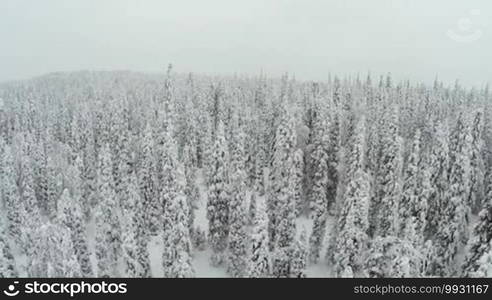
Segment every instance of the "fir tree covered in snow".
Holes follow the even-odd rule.
[[[314,148],[311,154],[312,158],[313,173],[312,177],[311,198],[310,202],[312,207],[313,221],[313,228],[310,239],[310,261],[316,263],[319,258],[324,236],[325,236],[326,221],[328,216],[328,199],[327,195],[328,189],[328,156],[325,148],[328,142],[328,136],[325,127],[321,125],[319,129],[321,132],[317,134],[317,139],[314,144]]]
[[[140,211],[142,210],[142,202],[138,185],[138,180],[135,172],[123,175],[128,177],[127,186],[121,188],[127,193],[125,204],[122,209],[122,235],[122,253],[125,266],[125,275],[130,278],[139,277],[147,277],[146,271],[143,270],[144,267],[149,268],[148,256],[146,246],[146,242],[144,244],[145,249],[139,250],[139,243],[143,237],[139,236],[139,228],[141,221],[139,218]],[[139,257],[142,253],[144,257]],[[140,250],[144,252],[139,254]]]
[[[81,207],[79,203],[80,199],[77,195],[71,196],[68,190],[66,188],[61,195],[58,207],[58,218],[60,223],[67,227],[70,231],[70,236],[79,265],[81,269],[81,275],[88,277],[93,276],[92,271],[92,267],[90,259],[90,254],[87,241],[85,223]]]
[[[492,250],[492,187],[489,178],[488,192],[486,197],[487,201],[485,205],[479,214],[479,219],[475,225],[474,225],[471,237],[468,243],[468,249],[464,263],[462,267],[464,277],[490,277],[492,273],[490,272],[492,265],[490,258],[490,253]]]
[[[144,208],[146,212],[145,223],[146,221],[146,226],[150,231],[146,234],[155,235],[162,224],[161,219],[163,207],[159,200],[155,179],[156,180],[157,173],[156,162],[154,155],[154,146],[152,129],[149,123],[147,124],[145,129],[142,147],[142,154],[139,178],[142,193],[144,200]]]
[[[422,257],[419,251],[418,251],[407,241],[399,239],[393,236],[389,236],[387,237],[378,237],[372,240],[369,249],[368,255],[366,258],[364,268],[367,276],[379,278],[384,277],[394,277],[398,278],[415,277],[421,277],[421,271]]]
[[[265,204],[260,200],[257,204],[256,212],[251,233],[251,250],[248,276],[253,278],[262,277],[268,277],[270,274],[270,257],[268,237],[268,217],[267,217]]]
[[[6,219],[7,227],[6,231],[9,238],[13,240],[20,246],[21,244],[21,226],[22,222],[21,215],[21,202],[20,195],[16,180],[16,174],[14,157],[12,151],[11,146],[6,146],[3,152],[3,175],[2,179],[3,193],[3,201],[6,211]]]
[[[186,182],[183,167],[179,162],[175,170],[175,179],[174,183],[175,187],[175,191],[166,204],[164,215],[167,221],[164,226],[163,236],[164,242],[163,263],[164,273],[166,277],[183,278],[194,277],[195,272],[191,260],[192,245],[188,226],[189,214],[188,202],[185,193]]]
[[[341,276],[350,270],[350,273],[362,271],[363,267],[362,255],[366,250],[369,239],[368,235],[369,223],[368,215],[370,195],[370,184],[369,179],[363,168],[365,131],[364,126],[364,118],[358,124],[355,137],[353,141],[352,153],[350,155],[354,158],[353,163],[350,167],[350,171],[351,177],[344,193],[342,208],[335,226],[337,227],[335,245],[332,256],[335,263],[335,271]]]
[[[247,218],[246,193],[246,177],[244,157],[244,137],[241,129],[236,129],[239,131],[235,133],[235,141],[231,156],[231,189],[229,207],[229,222],[230,226],[229,231],[228,251],[229,255],[227,264],[228,273],[235,277],[243,277],[246,275],[248,260],[247,246],[248,246]]]
[[[117,268],[118,258],[121,252],[121,230],[119,206],[117,202],[113,186],[113,179],[111,155],[108,144],[101,149],[98,177],[98,190],[99,204],[95,211],[96,235],[96,246],[95,250],[97,262],[97,277],[109,277],[119,275]]]
[[[96,205],[97,201],[97,163],[95,150],[94,139],[92,132],[87,125],[86,139],[86,143],[84,144],[83,159],[83,166],[82,175],[83,179],[81,188],[82,190],[82,198],[84,199],[83,208],[84,215],[87,220],[91,216],[92,210]]]
[[[21,207],[20,207],[22,227],[21,228],[22,246],[24,253],[26,253],[29,259],[32,259],[32,252],[35,246],[35,241],[36,231],[42,223],[42,217],[39,208],[34,189],[34,184],[35,186],[32,170],[32,165],[30,157],[26,154],[22,154],[21,168],[23,179],[21,183],[22,192],[21,195]]]
[[[148,251],[148,242],[147,229],[145,219],[144,201],[139,188],[137,173],[134,171],[130,176],[129,186],[127,187],[129,192],[129,206],[133,201],[134,219],[133,227],[134,225],[136,244],[136,255],[138,263],[138,267],[136,277],[142,277],[146,278],[151,276],[149,252]],[[130,238],[130,251],[133,246],[133,242]],[[127,227],[129,224],[129,220],[127,217]],[[131,209],[130,206],[123,209]]]
[[[398,217],[398,206],[400,195],[400,185],[399,181],[401,169],[401,145],[398,127],[398,110],[394,107],[390,107],[386,112],[386,125],[384,129],[382,141],[383,154],[381,158],[379,172],[377,176],[376,188],[378,201],[371,204],[375,207],[374,211],[376,215],[374,230],[374,235],[385,236],[395,235],[397,233]]]
[[[307,276],[306,273],[308,261],[308,253],[309,255],[308,246],[307,233],[305,229],[303,229],[300,235],[296,240],[296,242],[292,254],[290,270],[290,278],[304,278]]]
[[[293,225],[294,226],[295,211],[289,212],[292,205],[295,209],[294,194],[294,180],[295,169],[293,163],[293,151],[295,136],[291,114],[285,111],[282,119],[276,131],[273,153],[272,167],[270,175],[270,186],[267,205],[267,210],[269,218],[269,234],[270,250],[280,247],[289,247],[294,239]],[[290,215],[294,212],[294,216]]]
[[[417,131],[414,137],[411,152],[408,159],[403,182],[402,195],[399,205],[399,230],[398,232],[400,236],[404,236],[408,230],[408,227],[414,226],[414,216],[419,213],[420,209],[418,205],[420,198],[420,185],[419,178],[420,156],[420,131]]]
[[[183,164],[177,160],[177,146],[174,139],[171,134],[172,128],[171,124],[167,124],[167,135],[164,143],[162,164],[162,176],[161,201],[164,208],[163,236],[164,246],[164,250],[162,256],[163,269],[166,277],[174,277],[178,278],[187,277],[194,277],[194,270],[191,264],[192,247],[189,227],[190,217],[189,201],[186,196],[186,180]]]
[[[46,215],[52,219],[56,216],[57,208],[57,203],[59,195],[57,188],[57,173],[55,163],[53,158],[48,155],[45,165],[43,187],[42,197],[39,200],[40,208]]]
[[[198,206],[198,203],[200,199],[199,190],[196,179],[196,174],[197,170],[194,164],[193,151],[192,145],[186,145],[184,146],[182,157],[183,155],[182,161],[184,165],[185,170],[186,184],[186,188],[185,192],[189,203],[190,213],[190,218],[189,223],[190,233],[192,233],[194,228],[194,218],[195,210]]]
[[[81,274],[80,267],[75,253],[74,246],[71,240],[70,230],[63,225],[48,223],[36,228],[36,241],[33,248],[30,263],[28,267],[28,275],[32,277],[79,277]]]
[[[299,216],[305,210],[304,189],[304,157],[302,149],[298,149],[294,152],[293,165],[294,170],[295,168],[294,189],[294,194],[296,206],[296,216]]]
[[[17,269],[14,258],[11,248],[9,244],[9,238],[6,232],[5,227],[5,221],[2,217],[0,220],[0,254],[1,252],[0,261],[0,278],[10,278],[18,276]]]
[[[435,127],[435,134],[434,143],[430,146],[431,148],[429,156],[429,166],[431,175],[430,182],[431,189],[428,202],[429,210],[427,217],[427,224],[425,234],[428,237],[433,237],[436,233],[438,229],[442,215],[442,211],[446,203],[449,182],[448,181],[449,151],[449,133],[446,123],[440,122]]]
[[[439,242],[438,255],[438,260],[436,274],[449,276],[454,274],[457,270],[456,261],[457,252],[464,246],[468,237],[468,227],[470,208],[468,204],[469,180],[469,138],[468,129],[464,122],[462,113],[457,118],[456,125],[451,136],[449,182],[449,188],[447,196],[447,204],[444,209],[437,236]]]
[[[470,144],[470,188],[468,200],[468,205],[476,212],[480,211],[484,203],[484,192],[485,194],[484,185],[485,168],[483,154],[484,153],[482,136],[483,130],[483,115],[481,111],[478,111],[474,113],[471,126],[470,139],[471,139]]]
[[[209,223],[209,237],[212,248],[214,252],[212,259],[212,264],[217,265],[223,263],[223,253],[227,247],[227,240],[229,233],[229,222],[230,182],[228,168],[229,153],[224,134],[224,126],[222,122],[219,122],[217,130],[212,161],[212,176],[210,185],[208,191],[207,216]]]

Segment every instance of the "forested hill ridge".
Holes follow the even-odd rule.
[[[28,80],[0,84],[0,252],[0,277],[26,276],[31,277],[197,277],[212,276],[251,277],[424,277],[435,276],[492,277],[492,95],[487,90],[444,85],[437,81],[432,86],[393,81],[391,77],[341,78],[334,76],[323,82],[299,81],[286,75],[277,80],[266,77],[177,75],[170,67],[165,75],[127,72],[94,72],[54,73]]]

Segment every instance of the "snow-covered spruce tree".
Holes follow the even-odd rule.
[[[431,168],[427,160],[421,160],[420,168],[419,183],[419,195],[414,207],[413,208],[414,225],[415,235],[412,240],[415,247],[420,247],[425,246],[424,241],[426,240],[425,233],[425,229],[427,225],[427,218],[429,210],[429,202],[430,196],[432,192],[431,179]]]
[[[202,166],[205,177],[205,181],[208,188],[212,180],[212,175],[214,167],[213,164],[213,160],[215,141],[214,128],[212,122],[208,116],[204,116],[203,127],[201,129],[202,133],[201,148],[200,152],[202,153],[201,156]]]
[[[0,135],[0,179],[4,180],[3,179],[5,170],[4,163],[5,150],[7,146],[5,139]],[[4,203],[4,186],[3,181],[0,181],[0,203]],[[0,113],[1,115],[1,110]]]
[[[10,278],[18,276],[18,274],[14,258],[8,241],[10,240],[5,230],[6,224],[5,220],[2,218],[0,221],[0,278]]]
[[[81,272],[70,236],[70,230],[63,225],[49,222],[36,229],[35,240],[34,246],[28,269],[28,273],[29,277],[60,277],[65,278],[80,277]]]
[[[437,235],[439,242],[437,267],[435,271],[436,275],[445,276],[450,276],[456,273],[456,256],[459,250],[462,249],[468,238],[468,228],[470,208],[468,204],[469,180],[469,134],[468,129],[464,123],[463,116],[464,115],[460,114],[453,132],[452,132],[450,157],[449,186],[447,202],[443,212]]]
[[[200,199],[199,190],[196,180],[196,174],[197,170],[194,165],[193,152],[193,146],[189,144],[186,144],[183,150],[182,159],[183,165],[184,163],[186,182],[186,189],[185,191],[187,199],[188,199],[190,212],[189,213],[190,217],[189,224],[190,232],[192,235],[194,228],[194,216],[195,210],[198,206],[198,203]]]
[[[356,125],[356,120],[354,112],[354,98],[352,94],[352,90],[349,88],[345,88],[343,97],[342,101],[338,107],[339,114],[340,118],[340,143],[341,147],[346,147],[350,142],[351,137],[353,133],[354,128]]]
[[[142,268],[140,260],[143,259],[144,263],[148,263],[147,249],[143,249],[143,254],[146,256],[141,259],[139,251],[139,244],[138,228],[140,221],[138,218],[142,206],[137,177],[134,172],[125,173],[129,180],[123,180],[128,185],[121,188],[127,193],[126,201],[122,209],[122,233],[123,231],[122,248],[123,259],[125,266],[125,275],[130,278],[141,277],[146,277],[146,275]]]
[[[147,122],[142,143],[141,163],[139,171],[139,182],[144,201],[144,208],[146,212],[145,220],[148,231],[148,235],[155,235],[161,226],[162,224],[162,205],[159,201],[158,193],[156,192],[155,181],[157,168],[153,150],[154,146],[152,129],[150,124]]]
[[[363,267],[362,257],[367,247],[368,239],[369,220],[368,215],[370,196],[370,182],[368,177],[363,168],[365,135],[365,129],[364,119],[360,120],[352,142],[353,143],[351,156],[354,158],[353,163],[350,167],[351,178],[345,190],[342,207],[336,223],[336,236],[335,245],[333,249],[332,258],[335,264],[335,272],[340,276],[348,271],[357,273],[362,271]]]
[[[348,212],[348,208],[345,204],[345,192],[351,181],[355,178],[355,174],[360,170],[364,170],[365,160],[365,152],[363,152],[365,148],[365,139],[366,132],[365,116],[358,121],[357,126],[350,140],[350,142],[344,150],[344,157],[349,158],[345,160],[343,183],[342,181],[337,193],[343,191],[343,194],[341,194],[337,209],[337,224],[334,228],[336,237],[336,230],[341,229],[344,225],[346,216]]]
[[[232,150],[230,179],[231,181],[231,189],[229,207],[229,225],[228,255],[227,270],[230,275],[234,277],[243,277],[246,275],[248,259],[247,246],[248,242],[247,223],[246,190],[246,177],[244,157],[244,134],[239,127],[234,135],[235,144]]]
[[[236,191],[234,187],[232,193],[229,221],[230,221],[229,243],[228,247],[229,251],[228,267],[227,269],[229,274],[234,277],[243,277],[247,275],[246,273],[248,265],[248,254],[247,250],[249,239],[248,239],[246,211],[246,207],[244,201],[244,191],[243,195],[239,195],[240,191]],[[232,182],[238,179],[233,178]],[[239,199],[243,197],[242,201]]]
[[[145,220],[146,212],[144,208],[144,201],[139,186],[138,177],[135,170],[130,174],[129,186],[127,186],[128,194],[132,196],[128,198],[130,206],[133,201],[134,221],[134,226],[137,251],[136,255],[139,267],[136,269],[138,272],[135,277],[143,278],[147,278],[151,276],[150,261],[148,250],[148,234]]]
[[[224,134],[224,126],[222,122],[219,122],[217,129],[212,160],[212,165],[211,179],[208,191],[207,214],[207,218],[209,222],[209,239],[212,247],[213,253],[211,260],[213,265],[220,265],[223,261],[223,253],[227,247],[227,240],[229,233],[229,211],[230,191],[229,182],[228,163],[229,157],[226,140]]]
[[[354,276],[352,268],[350,266],[348,267],[344,270],[343,271],[340,275],[339,278],[354,278]]]
[[[482,132],[484,143],[484,161],[486,165],[488,171],[488,167],[492,164],[492,113],[491,115],[492,109],[492,105],[485,105],[484,110],[483,122],[484,124],[483,132]],[[487,93],[484,97],[484,99],[490,99],[491,95],[489,91],[489,87],[486,88]]]
[[[474,276],[479,277],[490,278],[492,275],[492,251],[488,251],[490,252],[483,253],[485,254],[481,257],[479,262],[480,266],[476,272],[471,275]]]
[[[402,195],[399,205],[399,228],[398,233],[400,237],[404,238],[407,226],[414,226],[410,224],[412,219],[418,211],[415,211],[418,207],[417,203],[420,197],[419,192],[420,192],[419,181],[420,153],[420,132],[418,129],[414,135],[412,147],[409,156],[403,180]]]
[[[4,150],[3,161],[3,166],[4,170],[2,179],[4,203],[6,212],[6,217],[7,229],[6,229],[9,239],[13,240],[18,246],[21,246],[21,228],[22,224],[21,211],[21,201],[18,186],[17,188],[16,177],[15,163],[11,147],[7,145]]]
[[[194,230],[192,237],[192,242],[194,250],[199,251],[204,251],[206,248],[207,243],[207,239],[206,232],[199,226],[197,226]]]
[[[254,167],[255,171],[254,178],[254,182],[255,192],[257,192],[259,196],[264,196],[265,192],[265,168],[266,164],[267,156],[263,139],[263,131],[258,130],[257,145],[257,150],[254,157],[254,161],[255,165]],[[261,126],[262,122],[260,125]]]
[[[35,195],[34,186],[35,186],[33,177],[31,160],[29,156],[23,153],[21,165],[23,178],[22,183],[22,191],[21,195],[22,199],[21,204],[21,221],[23,225],[21,227],[22,245],[23,251],[30,259],[30,255],[34,247],[36,230],[38,229],[42,222],[41,215]]]
[[[169,152],[168,154],[169,143],[168,136],[172,136],[173,142],[176,142],[175,130],[177,117],[176,116],[177,111],[174,102],[172,78],[172,66],[168,65],[164,86],[159,87],[159,94],[154,101],[158,101],[155,105],[155,123],[153,127],[154,146],[153,153],[155,160],[155,175],[154,179],[155,185],[155,196],[159,197],[162,192],[160,183],[167,180],[165,177],[166,173],[163,169],[166,165],[165,159],[168,159]],[[156,228],[161,228],[163,220],[159,220],[159,222],[155,224]],[[161,211],[165,205],[165,201],[158,201],[162,206]]]
[[[308,248],[307,233],[305,227],[301,232],[300,236],[296,240],[296,242],[292,254],[290,270],[290,278],[306,278],[306,271],[308,260],[308,256],[309,252]]]
[[[471,136],[470,153],[470,188],[468,200],[468,203],[472,208],[475,213],[480,211],[483,205],[484,195],[484,178],[485,168],[483,156],[484,151],[483,146],[484,143],[482,138],[483,126],[483,117],[481,111],[475,112],[473,117],[470,135]]]
[[[43,202],[39,203],[41,208],[42,208],[44,213],[51,219],[55,217],[57,213],[57,201],[59,196],[57,188],[57,173],[54,159],[49,155],[48,155],[46,159],[45,169],[43,174],[46,178],[44,190],[44,197],[42,198]]]
[[[133,171],[134,157],[133,158],[128,137],[128,131],[125,127],[123,123],[118,126],[124,127],[118,130],[120,136],[117,141],[116,147],[119,149],[113,152],[117,152],[118,158],[117,162],[113,161],[113,170],[115,182],[115,192],[117,196],[119,205],[122,209],[126,209],[129,199],[128,200],[129,195],[127,190],[129,183],[130,175]]]
[[[371,241],[369,248],[370,250],[365,259],[364,272],[366,276],[376,278],[396,277],[400,278],[413,277],[421,277],[421,272],[422,258],[420,253],[412,246],[410,242],[392,236],[386,237],[377,237]]]
[[[169,64],[166,71],[166,77],[164,82],[164,86],[162,91],[162,95],[159,95],[160,104],[159,102],[160,117],[162,118],[162,132],[169,132],[174,138],[174,126],[173,126],[176,122],[174,96],[174,87],[173,68],[172,64]],[[169,124],[171,124],[172,128],[168,128]]]
[[[339,143],[340,137],[340,125],[339,118],[337,113],[333,113],[329,127],[329,138],[327,155],[328,173],[327,191],[328,203],[335,203],[336,199],[337,192],[337,188],[339,183],[339,176],[338,172],[339,164],[339,151],[340,147]]]
[[[366,170],[371,179],[372,193],[371,191],[370,216],[370,235],[373,236],[377,222],[378,213],[381,200],[378,195],[379,189],[379,183],[378,183],[380,171],[382,165],[381,162],[383,151],[383,138],[386,126],[386,122],[384,105],[387,101],[387,97],[385,91],[381,89],[375,89],[374,96],[371,101],[367,103],[369,112],[367,117],[368,121],[366,126],[368,130],[367,135],[367,149],[366,153],[367,161],[367,166]]]
[[[382,151],[381,147],[382,127],[384,120],[381,116],[383,111],[379,110],[383,95],[381,91],[379,90],[369,97],[371,98],[366,99],[367,103],[367,111],[368,109],[367,117],[368,121],[367,136],[366,140],[367,146],[366,154],[367,160],[367,166],[368,174],[374,177],[378,173],[379,167],[379,163],[381,156]],[[371,89],[370,84],[366,83],[369,87],[367,88]],[[369,82],[371,77],[368,77]]]
[[[428,240],[420,246],[420,251],[422,259],[421,269],[420,273],[425,277],[430,276],[434,273],[433,272],[436,260],[436,251],[437,249],[433,240]]]
[[[76,257],[81,270],[81,275],[85,277],[89,277],[93,276],[92,271],[92,266],[91,264],[87,238],[85,234],[85,223],[81,207],[79,202],[80,198],[76,193],[72,197],[66,188],[60,198],[58,208],[58,221],[63,225],[69,229],[70,236]]]
[[[334,183],[330,182],[330,185],[333,187],[330,189],[335,191],[335,195],[331,194],[330,197],[336,197],[338,207],[335,207],[335,211],[338,210],[341,204],[345,189],[350,179],[354,175],[350,173],[355,169],[350,166],[359,163],[354,160],[355,158],[349,155],[352,151],[352,147],[354,147],[355,127],[357,124],[355,113],[349,110],[344,104],[339,114],[344,115],[344,119],[345,118],[349,119],[343,123],[345,123],[344,134],[345,136],[342,142],[342,131],[340,128],[340,146],[344,150],[341,158],[340,165],[340,184],[338,188]],[[334,171],[337,172],[337,170],[332,168],[330,172]],[[336,142],[335,140],[330,142]]]
[[[164,214],[166,220],[163,233],[164,237],[163,266],[165,277],[182,278],[194,277],[195,273],[191,261],[191,254],[192,248],[190,234],[188,225],[189,219],[189,212],[188,201],[185,194],[186,182],[185,180],[184,169],[181,163],[177,162],[175,172],[174,180],[175,190],[174,195],[166,203]]]
[[[384,149],[380,162],[379,172],[377,182],[377,194],[378,202],[372,203],[373,206],[376,206],[372,211],[376,212],[375,226],[374,235],[378,235],[383,237],[397,234],[398,216],[397,212],[400,193],[400,186],[399,182],[402,162],[401,161],[401,146],[400,137],[398,131],[398,111],[396,107],[391,107],[387,112],[385,125],[382,141],[382,149]]]
[[[80,124],[81,126],[81,116],[77,111],[77,113],[73,115],[70,121],[69,128],[69,137],[68,144],[72,150],[72,153],[69,154],[69,162],[72,163],[75,158],[75,155],[80,152],[81,149],[81,145],[82,135]]]
[[[290,171],[288,175],[288,183],[285,191],[283,192],[285,197],[281,199],[280,205],[279,206],[280,212],[278,216],[279,218],[279,222],[276,242],[275,247],[290,248],[294,246],[296,233],[296,225],[295,204],[294,189],[295,175],[296,171],[290,157],[285,163],[288,166],[290,166]]]
[[[320,126],[321,132],[318,133],[314,142],[314,148],[311,154],[311,166],[313,170],[312,176],[311,199],[311,207],[313,222],[313,227],[309,241],[310,246],[309,253],[309,260],[314,263],[318,261],[325,234],[326,221],[328,216],[328,203],[327,194],[328,172],[328,167],[326,146],[328,142],[328,135],[325,126]]]
[[[37,162],[35,164],[33,167],[34,175],[36,186],[35,193],[36,191],[36,196],[41,212],[46,215],[48,214],[47,210],[49,198],[49,193],[54,193],[55,191],[51,185],[55,180],[55,175],[54,168],[48,169],[47,158],[47,153],[45,153],[44,149],[40,150],[41,146],[38,145],[36,153],[37,158],[33,156],[33,160]],[[53,162],[50,158],[50,167],[53,167]]]
[[[43,172],[44,164],[46,160],[44,148],[44,140],[41,138],[35,138],[35,140],[31,154],[33,161],[33,170],[34,180],[36,185],[35,187],[36,197],[40,202],[42,187],[41,183],[44,176]]]
[[[161,214],[165,212],[166,207],[169,201],[176,197],[177,189],[176,185],[177,179],[176,169],[178,165],[177,146],[174,138],[171,134],[172,130],[172,124],[168,124],[167,127],[168,131],[164,132],[163,143],[161,146],[160,155],[162,156],[159,160],[162,165],[158,169],[160,170],[159,179],[159,188],[159,196],[160,210]],[[158,216],[162,219],[159,222],[165,229],[168,225],[169,219]]]
[[[87,132],[87,142],[84,147],[83,156],[83,168],[82,175],[83,179],[82,184],[82,198],[84,199],[84,203],[82,203],[84,215],[87,221],[92,215],[92,210],[97,204],[97,162],[93,135],[92,130],[88,129]]]
[[[251,225],[254,223],[255,216],[256,216],[258,196],[257,197],[256,193],[252,192],[250,196],[250,198],[248,210],[248,224]]]
[[[307,207],[306,211],[310,213],[313,205],[311,202],[312,198],[310,196],[312,191],[314,174],[317,163],[315,159],[319,159],[314,154],[316,148],[320,143],[327,130],[326,126],[327,124],[326,107],[322,105],[321,101],[319,99],[315,98],[310,109],[309,120],[309,132],[307,144],[305,148],[305,182],[307,198],[306,201]],[[328,145],[324,145],[324,149],[328,150]]]
[[[114,107],[112,113],[110,120],[109,128],[110,136],[110,148],[112,152],[111,154],[113,166],[112,165],[115,192],[118,197],[118,200],[122,200],[120,198],[122,191],[121,185],[122,187],[121,179],[124,178],[121,173],[126,171],[124,170],[119,170],[120,167],[125,159],[122,155],[125,150],[126,146],[128,142],[128,127],[125,120],[123,110],[126,105],[122,102],[121,105]],[[128,158],[128,151],[127,153],[126,153]]]
[[[263,201],[258,201],[251,236],[251,243],[250,250],[251,248],[248,276],[253,278],[268,277],[270,274],[270,258],[268,236],[268,218],[265,205]]]
[[[274,244],[274,248],[272,266],[272,275],[276,277],[290,277],[292,273],[296,247],[296,223],[294,195],[293,185],[293,180],[295,177],[295,170],[293,166],[290,156],[284,165],[291,167],[287,178],[289,181],[286,188],[282,191],[283,197],[279,197],[279,212],[278,216],[279,220],[278,230],[276,236],[276,241]]]
[[[449,134],[446,122],[440,122],[435,125],[434,142],[431,146],[431,152],[429,158],[429,165],[431,176],[430,180],[431,190],[428,202],[429,210],[427,216],[427,225],[425,231],[425,236],[429,238],[433,238],[437,232],[446,202],[449,183],[448,180],[449,154]]]
[[[304,184],[303,182],[304,178],[304,157],[302,149],[297,149],[294,153],[293,163],[295,171],[294,186],[294,194],[296,206],[296,216],[300,216],[305,209],[304,190],[303,188]]]
[[[121,238],[120,209],[116,199],[113,184],[113,180],[111,154],[108,143],[101,150],[100,156],[98,180],[98,193],[99,203],[95,210],[96,235],[95,237],[96,243],[95,250],[97,262],[97,277],[109,277],[118,276],[117,264],[119,256],[121,252]]]
[[[193,249],[197,251],[204,251],[207,245],[207,233],[200,226],[196,226],[194,230],[193,231],[192,239]]]
[[[480,211],[478,220],[474,227],[468,244],[466,256],[462,269],[462,275],[465,277],[488,277],[492,275],[490,272],[484,272],[485,268],[481,267],[488,264],[490,270],[491,262],[488,260],[486,258],[492,250],[492,181],[489,177],[488,190],[486,197],[487,201],[482,210]]]
[[[162,257],[163,269],[166,277],[174,277],[174,268],[173,264],[176,257],[176,252],[174,247],[175,237],[174,226],[182,226],[182,224],[173,224],[175,221],[175,214],[184,213],[179,210],[183,207],[175,205],[178,197],[178,192],[185,192],[185,190],[179,191],[177,172],[177,167],[180,165],[177,159],[177,146],[171,133],[173,124],[167,123],[166,128],[165,135],[161,149],[161,160],[162,165],[160,169],[162,173],[160,177],[162,181],[160,192],[160,202],[162,203],[164,216],[163,219],[163,235],[164,247]],[[189,212],[185,212],[186,217]],[[185,224],[189,224],[187,220]]]
[[[293,233],[289,233],[292,227],[288,224],[293,220],[284,218],[289,214],[289,204],[291,201],[294,205],[294,215],[295,213],[295,207],[291,174],[294,170],[293,165],[293,152],[295,137],[293,120],[289,113],[285,112],[276,131],[273,153],[272,166],[270,174],[270,179],[269,192],[267,206],[267,211],[269,218],[269,239],[271,252],[277,246],[285,247],[288,244],[293,241]],[[291,235],[291,238],[285,240],[285,235],[282,239],[279,236],[283,229],[284,230],[283,234]]]

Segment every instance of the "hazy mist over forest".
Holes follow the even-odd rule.
[[[443,82],[452,83],[458,77],[463,84],[480,86],[492,77],[492,61],[487,59],[492,51],[491,28],[492,4],[488,1],[431,1],[377,0],[327,1],[317,0],[237,1],[215,0],[206,1],[190,0],[175,1],[137,0],[71,1],[49,0],[45,1],[3,0],[0,4],[0,35],[2,39],[0,54],[0,80],[22,79],[55,71],[92,70],[114,70],[163,71],[168,62],[172,62],[179,72],[215,73],[220,74],[244,73],[256,75],[262,72],[278,77],[285,72],[293,73],[298,79],[326,80],[328,73],[345,74],[367,73],[380,74],[391,72],[396,79],[408,79],[431,83],[437,74]]]

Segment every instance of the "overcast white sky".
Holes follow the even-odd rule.
[[[492,23],[492,2],[487,0],[229,0],[0,0],[0,80],[20,79],[55,71],[126,69],[160,71],[171,61],[178,72],[237,73],[258,74],[261,70],[275,76],[287,71],[302,79],[325,79],[329,73],[349,74],[359,72],[385,73],[390,71],[398,78],[409,78],[413,80],[432,81],[436,74],[444,81],[450,82],[457,78],[466,84],[480,84],[492,81]]]

